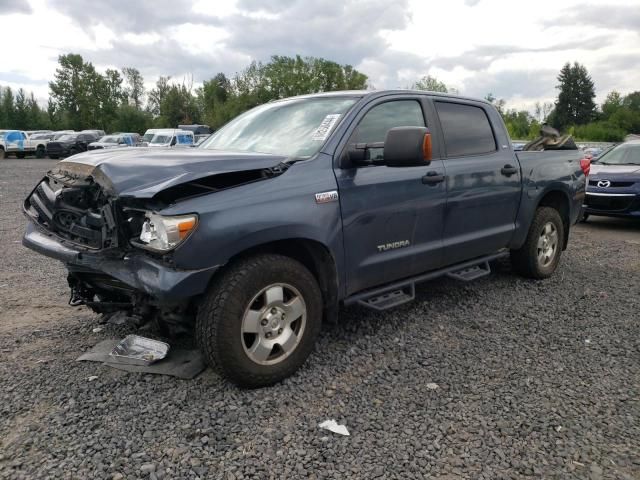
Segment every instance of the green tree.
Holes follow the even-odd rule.
[[[603,116],[604,119],[608,119],[620,109],[623,107],[623,99],[619,92],[614,90],[609,93],[601,107]]]
[[[596,112],[595,97],[595,86],[585,67],[577,62],[573,63],[573,67],[569,62],[565,64],[557,77],[559,82],[556,88],[560,91],[555,104],[554,126],[559,129],[563,129],[571,125],[583,125],[592,121],[595,117]]]
[[[113,131],[144,133],[149,128],[153,127],[153,117],[149,112],[136,108],[135,105],[130,105],[125,103],[119,106],[113,126]]]
[[[161,112],[161,105],[171,87],[170,81],[171,77],[169,76],[160,76],[156,83],[156,87],[149,92],[148,107],[149,111],[155,116],[159,116]]]
[[[97,73],[93,65],[89,62],[84,62],[82,56],[77,54],[68,54],[59,56],[59,66],[56,70],[53,81],[49,83],[50,92],[56,107],[67,120],[69,126],[77,130],[85,128],[93,128],[102,123],[100,90],[104,81],[103,77]]]
[[[412,85],[412,89],[429,91],[445,93],[449,93],[450,89],[445,83],[438,80],[437,78],[429,75],[423,77]]]
[[[143,99],[145,90],[144,87],[144,79],[138,69],[131,67],[122,67],[122,74],[124,78],[125,84],[124,92],[126,96],[127,101],[131,102],[135,108],[140,109],[142,108]]]
[[[501,115],[504,115],[505,105],[506,107],[506,101],[503,99],[498,99],[492,94],[494,93],[489,93],[485,96],[485,100],[486,100],[493,104]]]
[[[0,109],[3,128],[14,128],[15,120],[15,109],[14,96],[11,88],[6,86],[2,94],[1,105]]]

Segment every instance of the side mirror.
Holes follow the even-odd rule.
[[[432,144],[431,135],[428,129],[424,127],[396,127],[388,130],[384,144],[384,164],[390,167],[424,166],[429,165],[432,159]]]

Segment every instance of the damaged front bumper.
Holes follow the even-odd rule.
[[[94,253],[76,249],[71,242],[67,242],[53,234],[42,230],[29,220],[22,244],[37,252],[65,263],[71,275],[77,275],[97,290],[106,289],[104,280],[92,285],[92,272],[97,278],[110,277],[118,282],[118,289],[129,296],[140,295],[151,297],[154,303],[161,305],[181,302],[204,293],[212,276],[219,267],[213,267],[200,270],[179,270],[149,256],[143,252],[130,252],[119,258],[109,258],[98,252]]]

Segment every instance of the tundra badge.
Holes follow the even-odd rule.
[[[403,240],[401,241],[397,241],[380,245],[377,246],[378,252],[383,252],[389,250],[407,247],[411,244],[409,240]]]
[[[337,201],[339,197],[338,192],[334,190],[334,191],[323,192],[315,194],[315,201],[319,204],[332,202]]]

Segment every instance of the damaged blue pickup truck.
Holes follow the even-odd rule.
[[[272,384],[294,373],[310,355],[323,320],[337,320],[339,306],[357,304],[380,311],[414,299],[415,284],[444,275],[467,281],[489,274],[491,261],[509,255],[515,272],[539,280],[553,274],[568,243],[570,227],[579,219],[589,164],[577,150],[515,153],[500,115],[490,103],[456,96],[416,91],[352,91],[294,97],[258,106],[228,123],[197,148],[186,150],[121,149],[82,153],[57,163],[23,203],[28,222],[23,245],[66,264],[72,305],[85,305],[97,312],[122,311],[170,329],[181,326],[192,330],[209,363],[238,385],[252,388]]]

